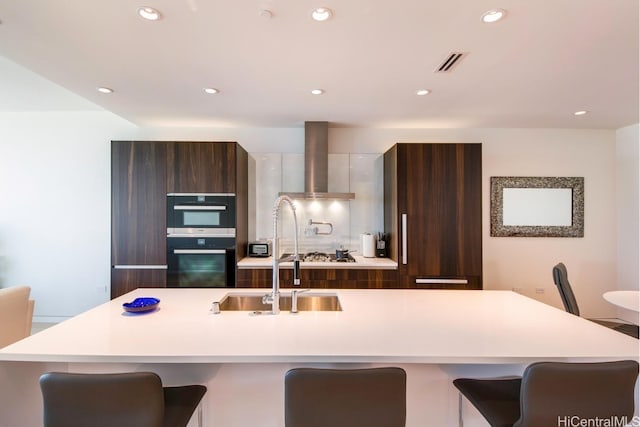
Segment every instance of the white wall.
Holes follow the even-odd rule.
[[[616,254],[616,132],[604,130],[502,129],[459,129],[419,130],[330,128],[329,153],[383,153],[396,142],[483,142],[483,188],[484,284],[487,289],[520,289],[522,293],[560,307],[561,303],[551,279],[551,267],[560,260],[568,266],[572,283],[585,316],[615,315],[614,309],[600,297],[604,291],[616,288],[616,273],[619,263],[636,262],[626,253]],[[2,287],[26,282],[32,286],[36,300],[36,320],[74,315],[109,298],[103,289],[109,282],[109,142],[113,139],[182,140],[235,140],[251,153],[303,152],[304,132],[302,127],[293,129],[205,129],[138,128],[112,114],[104,113],[40,113],[0,114],[0,193],[3,197],[0,212],[0,270]],[[543,238],[489,238],[489,176],[585,176],[585,237],[577,239]],[[544,293],[536,295],[535,288],[542,288]]]
[[[617,272],[617,289],[636,290],[640,289],[640,267],[639,263],[640,249],[638,218],[640,213],[639,202],[640,189],[639,176],[640,150],[640,126],[636,125],[619,129],[616,133],[616,152],[617,212],[617,251],[618,255]],[[638,323],[638,314],[624,309],[619,309],[618,317]]]
[[[22,284],[30,285],[36,302],[35,310],[36,320],[57,320],[74,315],[109,299],[110,251],[110,153],[109,140],[131,132],[133,125],[109,113],[101,112],[78,113],[67,112],[63,113],[0,113],[0,286],[4,287]]]

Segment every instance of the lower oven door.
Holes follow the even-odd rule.
[[[225,245],[212,243],[200,245],[187,243],[189,240],[200,241],[208,241],[212,239],[169,238],[167,258],[168,263],[167,276],[167,287],[181,287],[185,288],[206,287],[218,288],[223,287],[235,287],[235,247],[214,247]]]

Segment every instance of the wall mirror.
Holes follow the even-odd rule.
[[[491,177],[490,215],[491,227],[490,235],[494,237],[584,237],[584,178],[580,177]]]

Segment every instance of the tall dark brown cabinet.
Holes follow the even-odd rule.
[[[236,255],[238,259],[246,256],[247,238],[248,172],[248,154],[242,147],[233,142],[168,142],[146,141],[112,141],[111,154],[112,187],[111,192],[111,259],[112,263],[111,278],[111,297],[114,298],[137,288],[146,287],[162,287],[166,285],[167,248],[166,243],[166,195],[171,192],[216,193],[236,193]]]
[[[111,297],[113,298],[139,287],[149,287],[164,286],[166,278],[166,213],[167,151],[168,143],[159,142],[112,141],[111,174],[112,178],[111,199],[111,225],[112,229],[111,240]]]
[[[384,197],[385,231],[389,236],[389,256],[398,262],[398,279],[401,287],[416,288],[482,289],[482,157],[481,144],[427,144],[401,143],[394,146],[384,154]]]

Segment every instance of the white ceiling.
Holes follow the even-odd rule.
[[[639,67],[639,0],[348,0],[110,0],[0,0],[0,99],[0,110],[104,108],[142,126],[215,126],[298,127],[308,120],[326,120],[337,126],[395,127],[400,128],[498,127],[620,128],[638,122]],[[433,73],[451,51],[469,53],[449,74]],[[508,10],[508,18],[495,24],[482,24],[480,14],[497,6]],[[156,22],[144,21],[136,15],[137,6],[150,5],[162,11],[164,18]],[[321,24],[309,18],[311,8],[324,5],[334,10],[334,19]],[[96,86],[109,86],[116,91],[108,95],[97,93]],[[218,95],[204,94],[203,88],[210,86],[221,89]],[[63,88],[85,98],[87,103],[71,99]],[[427,87],[433,93],[420,97],[414,92]],[[270,9],[272,19],[260,17],[260,9]],[[326,94],[313,97],[310,89],[323,88]],[[590,110],[587,116],[574,117],[576,110]],[[46,86],[41,76],[59,86]]]

